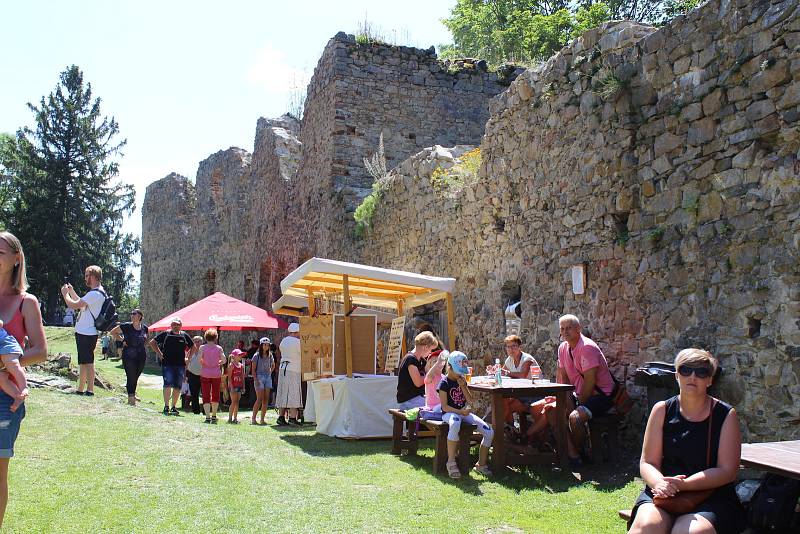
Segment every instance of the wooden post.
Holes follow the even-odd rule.
[[[346,355],[346,372],[348,377],[352,378],[353,371],[352,368],[352,342],[351,321],[350,314],[352,305],[351,307],[349,288],[349,279],[348,275],[342,275],[343,283],[344,316],[345,347]]]
[[[405,330],[401,342],[401,360],[405,356],[407,349],[407,344],[405,334]],[[398,317],[404,316],[404,305],[402,300],[397,300],[397,313]]]
[[[312,286],[308,286],[306,289],[308,301],[308,315],[311,317],[315,316],[315,301]]]
[[[454,308],[452,294],[448,292],[446,295],[447,319],[448,327],[448,338],[450,351],[456,350],[456,338],[457,334],[454,316]]]

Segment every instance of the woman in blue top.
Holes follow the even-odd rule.
[[[129,405],[136,405],[136,391],[138,380],[143,371],[146,360],[146,346],[148,334],[148,327],[143,322],[143,315],[140,309],[134,309],[131,313],[131,321],[119,324],[108,333],[115,341],[122,341],[123,345],[122,356],[122,362],[126,375],[126,387]]]
[[[744,514],[736,494],[734,485],[740,465],[741,437],[737,414],[731,406],[708,395],[707,388],[711,385],[718,365],[716,359],[707,351],[692,348],[681,351],[675,359],[676,375],[680,390],[679,395],[654,405],[646,427],[640,466],[641,476],[647,486],[637,499],[634,506],[631,533],[672,533],[737,534],[745,524]],[[687,513],[673,514],[660,507],[654,498],[670,498],[686,491],[713,490],[708,497]]]

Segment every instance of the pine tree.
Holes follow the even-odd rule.
[[[117,180],[118,164],[113,158],[120,155],[126,140],[116,141],[119,131],[117,122],[101,115],[100,98],[92,99],[91,83],[84,83],[83,73],[74,64],[61,73],[59,83],[53,92],[42,98],[39,105],[28,104],[35,117],[35,130],[25,127],[17,131],[14,157],[3,163],[18,185],[9,227],[21,240],[25,248],[32,291],[44,302],[46,316],[50,316],[61,306],[59,289],[66,277],[81,293],[84,267],[94,264],[103,267],[105,287],[119,301],[131,280],[127,270],[139,248],[138,238],[120,231],[123,217],[134,209],[134,188]]]

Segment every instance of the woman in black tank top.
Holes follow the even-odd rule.
[[[741,437],[737,415],[731,406],[708,395],[706,390],[711,384],[718,365],[716,359],[708,352],[698,349],[684,349],[675,359],[676,376],[680,389],[679,395],[655,405],[648,420],[640,463],[640,473],[647,485],[634,504],[631,533],[658,532],[689,532],[690,525],[694,532],[725,534],[740,532],[745,525],[745,518],[734,487],[740,464]],[[653,497],[672,497],[683,492],[713,489],[710,496],[689,513],[681,515],[673,515],[653,503]]]

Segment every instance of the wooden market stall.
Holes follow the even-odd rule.
[[[391,320],[393,315],[402,318],[408,309],[442,300],[446,301],[447,331],[450,349],[454,351],[456,336],[453,303],[454,278],[435,277],[408,272],[313,257],[290,273],[281,283],[282,296],[272,305],[274,313],[301,317],[301,345],[304,341],[304,323],[318,328],[320,321],[311,322],[302,318],[331,316],[324,328],[330,328],[333,348],[321,348],[323,355],[330,349],[334,354],[330,370],[339,376],[314,381],[310,384],[305,416],[307,420],[316,420],[319,432],[342,437],[390,437],[392,424],[387,409],[396,405],[395,397],[397,377],[374,375],[375,345],[368,343],[369,319],[374,324]],[[344,330],[341,342],[344,358],[335,358],[338,330]],[[366,368],[364,356],[372,350],[373,370]]]

